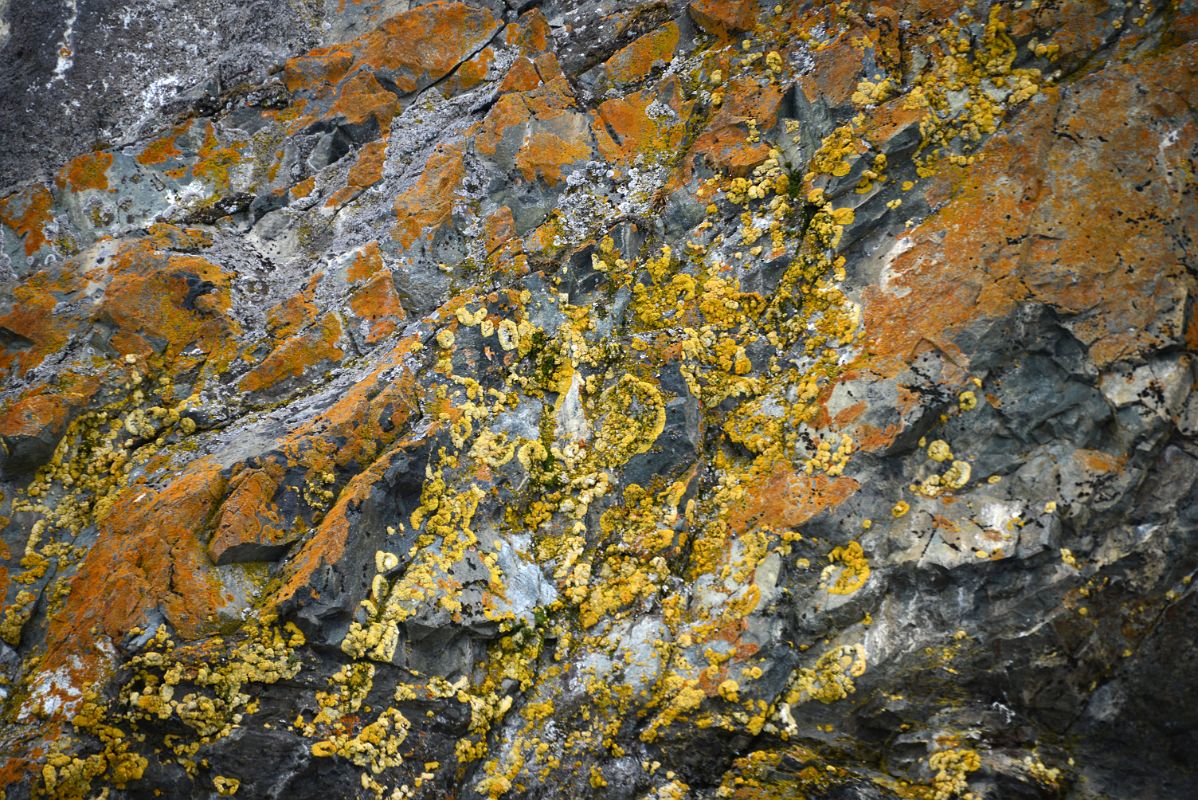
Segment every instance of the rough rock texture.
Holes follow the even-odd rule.
[[[752,0],[434,0],[0,0],[0,699],[0,784],[8,797],[475,798],[1186,798],[1198,796],[1198,593],[1198,264],[1198,4],[1193,0],[894,1],[760,5]]]

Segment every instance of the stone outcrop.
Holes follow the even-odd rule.
[[[1183,798],[1198,795],[1198,594],[1198,265],[1198,3],[1092,1],[759,3],[748,0],[433,0],[7,1],[0,5],[0,779],[6,798],[854,798]]]

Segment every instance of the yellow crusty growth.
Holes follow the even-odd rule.
[[[870,575],[870,567],[859,542],[851,541],[846,546],[834,548],[828,557],[831,564],[823,571],[823,580],[831,594],[847,595],[853,594],[865,585]]]
[[[626,375],[603,393],[598,402],[599,427],[593,446],[598,465],[605,467],[613,467],[624,463],[633,456],[648,451],[664,429],[666,416],[665,404],[660,392],[653,384],[632,375]]]
[[[813,699],[823,703],[831,703],[845,698],[856,691],[852,678],[863,676],[867,666],[865,650],[863,644],[837,646],[821,655],[813,667],[800,669],[796,671],[785,701],[791,705]]]
[[[936,771],[932,784],[933,800],[951,800],[956,797],[965,800],[977,800],[977,795],[968,791],[967,774],[977,770],[982,766],[979,754],[973,750],[955,747],[934,752],[929,758],[929,766]]]

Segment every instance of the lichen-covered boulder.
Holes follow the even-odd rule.
[[[0,787],[5,798],[598,798],[632,800],[795,797],[915,800],[1198,796],[1198,603],[1198,266],[1198,3],[1072,0],[1025,2],[465,1],[0,0],[0,506]]]

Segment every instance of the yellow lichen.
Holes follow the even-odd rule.
[[[786,703],[792,705],[813,699],[825,704],[844,699],[856,691],[852,678],[863,676],[867,666],[865,649],[862,644],[838,646],[826,652],[816,661],[813,667],[796,670],[786,697]]]
[[[968,790],[967,777],[969,773],[978,770],[981,765],[980,755],[974,750],[953,747],[933,753],[929,758],[929,765],[936,773],[932,780],[933,800],[951,800],[956,797],[965,800],[977,800],[977,796]]]
[[[597,462],[604,467],[619,466],[633,456],[648,451],[664,429],[666,417],[665,404],[660,392],[653,384],[632,375],[626,375],[599,397],[597,413],[598,427],[593,446]]]
[[[953,455],[948,443],[943,440],[935,440],[928,445],[927,450],[928,457],[933,460],[938,462],[942,462],[953,459]]]
[[[240,787],[240,780],[236,778],[217,775],[213,779],[213,784],[219,796],[231,796],[235,795]]]
[[[865,585],[870,575],[870,567],[859,542],[853,541],[842,547],[835,548],[828,556],[831,563],[824,571],[822,580],[829,593],[841,595],[853,594]]]

